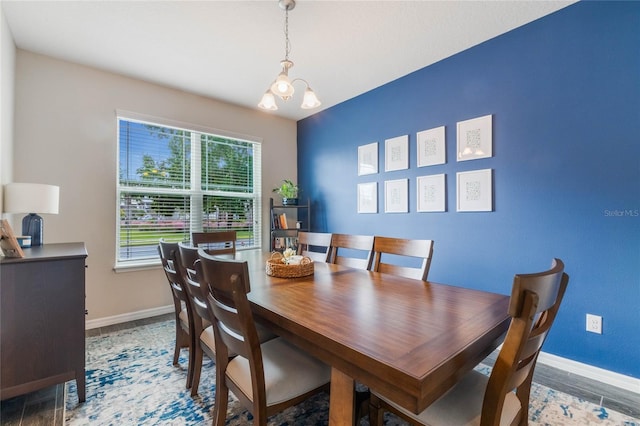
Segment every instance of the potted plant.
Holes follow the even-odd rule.
[[[273,189],[273,191],[279,194],[282,198],[282,205],[298,205],[298,194],[300,191],[297,185],[290,180],[285,179],[279,187]]]

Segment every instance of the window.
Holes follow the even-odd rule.
[[[157,245],[160,238],[172,242],[188,242],[193,231],[237,230],[237,248],[256,248],[261,246],[260,228],[261,146],[259,142],[204,129],[186,128],[195,126],[160,124],[128,114],[126,118],[118,115],[118,202],[116,248],[116,267],[135,266],[158,263]]]

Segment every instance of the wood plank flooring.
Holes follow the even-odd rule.
[[[535,382],[559,391],[576,396],[588,401],[636,418],[640,418],[640,394],[629,392],[604,383],[588,379],[551,367],[538,363],[535,370],[534,378]],[[1,402],[0,413],[0,425],[5,426],[64,426],[64,385],[58,385],[25,395],[9,399]],[[173,314],[164,315],[86,331],[86,337],[95,336],[114,331],[126,329],[160,321],[173,319]],[[495,353],[487,358],[486,363],[491,366],[495,358]]]

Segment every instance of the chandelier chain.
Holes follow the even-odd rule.
[[[289,55],[291,48],[290,39],[289,41],[288,21],[289,9],[288,6],[285,10],[285,31],[284,29],[285,37],[285,60],[289,61]]]

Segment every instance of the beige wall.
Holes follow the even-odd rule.
[[[9,183],[12,178],[13,137],[14,83],[14,74],[16,50],[11,33],[3,14],[2,8],[0,8],[0,116],[0,184]],[[2,185],[0,185],[0,213],[2,210]]]
[[[116,130],[115,110],[120,109],[263,138],[263,224],[268,224],[268,201],[273,187],[284,178],[297,176],[296,155],[296,122],[172,89],[31,53],[18,49],[16,57],[15,90],[15,105],[14,181],[46,183],[61,186],[59,215],[45,215],[44,239],[46,243],[84,241],[89,253],[86,286],[88,320],[98,320],[120,315],[124,317],[171,304],[170,292],[161,268],[134,272],[114,273],[116,210]],[[263,246],[267,247],[268,226],[263,226]],[[19,222],[19,218],[13,218],[13,223]]]

